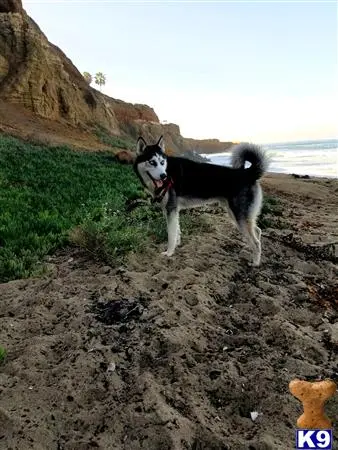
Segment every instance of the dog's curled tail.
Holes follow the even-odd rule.
[[[266,171],[268,167],[268,159],[266,155],[260,146],[254,144],[246,143],[242,143],[235,146],[232,151],[232,165],[234,168],[243,169],[245,168],[245,162],[247,161],[251,163],[251,166],[247,169],[248,173],[252,176],[253,180],[259,179]]]

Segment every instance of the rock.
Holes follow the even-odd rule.
[[[22,11],[22,5],[21,0],[2,0],[0,3],[0,13],[18,13]]]
[[[310,176],[309,175],[305,175],[291,174],[291,176],[297,179],[310,179]]]
[[[252,421],[254,421],[258,418],[259,414],[257,411],[252,411],[254,412],[250,412],[250,414]]]
[[[133,164],[135,159],[135,155],[131,152],[126,150],[124,150],[117,152],[115,155],[115,157],[120,163],[125,164]]]
[[[338,346],[338,323],[334,323],[336,324],[331,325],[328,327],[330,335],[330,340],[332,344]]]
[[[109,274],[111,272],[112,268],[109,266],[103,266],[101,270],[103,274]]]
[[[199,300],[196,294],[192,292],[189,292],[185,294],[185,298],[186,302],[189,306],[196,306],[199,302]]]
[[[294,269],[300,273],[305,274],[313,275],[317,275],[319,274],[321,269],[320,268],[317,264],[313,262],[301,261],[297,261],[295,264]]]
[[[257,307],[259,308],[263,315],[272,316],[276,314],[280,311],[281,308],[277,299],[265,295],[261,295],[258,302],[257,303]],[[279,302],[282,304],[282,301]]]

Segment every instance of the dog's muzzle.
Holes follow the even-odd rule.
[[[166,174],[162,174],[161,177],[161,179],[157,180],[153,178],[151,174],[148,171],[147,173],[149,177],[153,183],[156,190],[157,189],[162,188],[166,183],[168,179],[168,176]]]

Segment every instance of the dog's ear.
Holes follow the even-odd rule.
[[[137,141],[136,147],[136,151],[137,155],[139,155],[143,153],[147,145],[144,139],[140,136]]]
[[[162,152],[165,153],[165,145],[163,136],[162,134],[158,141],[156,145],[162,149],[160,150],[164,151]]]

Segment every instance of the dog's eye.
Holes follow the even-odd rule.
[[[149,162],[151,166],[152,165],[154,167],[158,166],[157,165],[157,162],[152,160]]]
[[[164,164],[164,161],[163,159],[160,163],[163,167]]]

